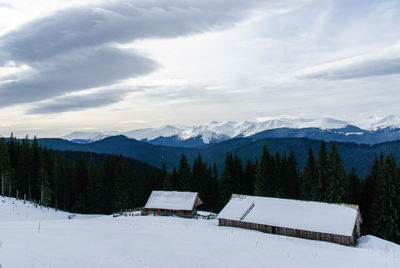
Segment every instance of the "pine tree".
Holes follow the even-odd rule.
[[[115,190],[114,197],[115,197],[114,202],[114,210],[119,211],[134,208],[136,201],[135,197],[136,187],[136,178],[130,167],[126,161],[121,157],[119,157],[115,170],[114,183],[114,192]]]
[[[315,193],[315,200],[318,201],[327,201],[326,192],[326,183],[328,176],[328,159],[326,147],[325,143],[322,139],[321,143],[320,148],[318,155],[317,161],[318,181],[318,182],[314,189]]]
[[[62,183],[62,178],[60,165],[59,161],[61,160],[57,159],[54,164],[52,170],[51,175],[50,177],[52,181],[51,185],[53,186],[53,203],[55,208],[58,209],[60,208],[61,195]]]
[[[39,188],[39,182],[38,184],[39,176],[39,171],[41,167],[41,158],[39,146],[36,136],[35,135],[31,146],[31,154],[30,152],[31,158],[31,164],[30,177],[31,183],[30,181],[31,187],[31,192],[32,196],[36,197],[40,197],[41,188]],[[48,173],[47,169],[45,173]]]
[[[209,172],[211,173],[210,192],[210,203],[209,207],[211,212],[218,212],[219,210],[223,208],[219,206],[219,184],[217,167],[215,163],[214,162],[213,167],[211,171],[211,164],[210,167]]]
[[[234,171],[234,162],[233,157],[231,153],[227,153],[226,155],[224,169],[221,178],[219,187],[220,205],[222,207],[228,202],[231,197],[232,193],[234,193],[236,187],[238,183],[239,182],[235,181],[235,177],[233,173]]]
[[[88,212],[96,213],[97,205],[98,200],[97,200],[96,196],[97,196],[96,182],[99,178],[98,179],[97,167],[92,158],[91,158],[89,162],[88,169],[88,177],[87,192],[86,197],[87,195],[87,206]]]
[[[255,190],[255,195],[264,196],[270,196],[273,191],[271,176],[272,174],[272,167],[271,163],[273,160],[271,156],[265,146],[263,146],[263,148],[261,158],[256,170],[255,175],[255,182],[254,186]]]
[[[250,195],[252,195],[254,192],[255,172],[256,166],[248,159],[245,169],[243,177],[244,177],[242,188],[243,194]]]
[[[288,168],[284,168],[287,170],[286,175],[287,173],[286,187],[285,185],[286,191],[286,196],[287,198],[296,199],[299,197],[299,172],[297,166],[297,161],[293,150],[291,148],[289,156],[286,163]]]
[[[332,148],[328,158],[328,179],[326,185],[326,201],[333,203],[342,203],[348,201],[348,183],[346,174],[343,165],[336,147],[335,143],[332,143]]]
[[[18,153],[18,159],[16,171],[16,177],[18,178],[17,182],[17,186],[21,193],[21,197],[23,193],[29,201],[32,199],[32,195],[31,172],[32,167],[31,162],[31,152],[28,137],[27,135],[22,141],[20,146],[20,150]]]
[[[171,185],[170,190],[174,190],[174,191],[178,190],[182,188],[181,185],[180,178],[178,173],[175,167],[174,166],[172,173],[169,175],[170,179],[170,183]]]
[[[311,145],[308,150],[308,156],[306,165],[304,167],[303,172],[301,176],[300,191],[300,198],[304,200],[314,200],[314,201],[318,200],[318,196],[317,191],[319,183],[318,182],[318,172],[312,148],[311,149]]]
[[[400,187],[399,174],[393,154],[389,154],[381,167],[381,171],[377,179],[375,198],[373,202],[374,215],[373,226],[373,231],[382,238],[397,242],[400,241],[400,230],[399,205]]]
[[[190,180],[192,176],[191,171],[191,169],[187,161],[186,155],[182,154],[180,162],[180,164],[178,172],[179,179],[177,185],[178,183],[178,189],[188,191],[190,188]]]
[[[82,212],[86,212],[87,205],[86,204],[87,198],[86,200],[87,188],[88,176],[88,172],[85,160],[82,156],[76,164],[73,184],[74,198],[75,201],[73,206],[73,210],[76,211]]]
[[[8,181],[11,172],[11,168],[10,163],[7,146],[5,138],[0,138],[0,165],[1,193],[3,195],[8,194],[8,190],[9,184],[8,186],[9,179]]]
[[[360,204],[361,196],[361,182],[357,175],[354,167],[353,166],[348,176],[349,188],[349,194],[348,203],[353,204]]]
[[[42,164],[39,170],[38,177],[38,183],[37,188],[41,189],[40,190],[40,204],[44,206],[49,206],[51,205],[52,197],[52,191],[49,180],[49,175],[46,170],[44,166],[44,164]]]
[[[162,170],[160,179],[163,183],[163,190],[167,190],[168,191],[173,190],[173,186],[171,181],[171,177],[168,173],[166,169],[166,165],[164,164],[163,163]]]

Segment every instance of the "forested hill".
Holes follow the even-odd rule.
[[[250,138],[239,138],[233,139],[210,146],[206,148],[196,148],[174,147],[154,145],[128,138],[124,136],[114,136],[95,142],[87,144],[79,144],[60,139],[38,139],[39,143],[53,149],[58,150],[84,151],[91,152],[113,154],[119,154],[145,162],[160,168],[164,163],[169,170],[179,165],[180,158],[182,153],[186,155],[189,162],[192,162],[200,153],[205,162],[217,164],[219,174],[221,174],[225,158],[227,152],[237,153],[243,161],[258,159],[261,155],[263,145],[267,146],[271,152],[277,152],[288,155],[290,150],[293,149],[300,169],[304,166],[307,158],[307,152],[310,145],[315,153],[318,149],[321,141],[302,138],[279,138],[255,140]],[[400,162],[400,141],[389,142],[372,145],[362,145],[354,143],[350,143],[336,142],[337,147],[347,172],[354,166],[358,175],[363,179],[368,175],[370,167],[375,157],[381,153],[393,152],[396,161]],[[328,141],[327,146],[331,145]]]
[[[110,213],[117,210],[142,206],[147,199],[151,191],[159,186],[158,180],[163,174],[160,169],[139,161],[118,155],[108,155],[89,152],[57,151],[40,146],[36,139],[32,140],[25,139],[21,140],[12,137],[8,139],[0,138],[0,194],[4,196],[15,197],[68,211],[90,213]]]

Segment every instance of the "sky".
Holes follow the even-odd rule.
[[[18,136],[59,137],[74,131],[126,131],[172,124],[189,125],[203,124],[212,121],[239,121],[284,116],[312,118],[329,117],[350,121],[364,120],[370,116],[400,115],[400,1],[378,0],[155,0],[0,0],[0,134],[7,136],[12,132]]]

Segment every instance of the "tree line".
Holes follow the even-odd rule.
[[[132,164],[128,158],[114,155],[99,156],[91,153],[74,152],[70,155],[41,147],[35,138],[18,140],[12,136],[8,139],[0,138],[0,160],[1,194],[26,200],[68,211],[80,213],[111,213],[116,211],[135,208],[143,206],[152,190],[174,190],[198,192],[204,203],[201,209],[218,213],[228,201],[232,193],[335,203],[359,204],[363,220],[363,233],[369,233],[400,243],[400,172],[392,154],[382,155],[376,158],[370,170],[370,175],[364,180],[359,179],[353,167],[347,174],[334,142],[329,151],[322,140],[319,150],[316,155],[309,147],[307,162],[303,169],[299,170],[294,152],[290,151],[288,155],[269,152],[268,148],[264,147],[260,158],[254,162],[247,160],[244,166],[241,158],[237,154],[227,153],[222,174],[219,178],[216,163],[206,163],[199,154],[190,165],[186,157],[182,154],[179,166],[168,172],[164,164],[161,170],[145,164]]]
[[[27,137],[18,141],[12,134],[10,138],[0,138],[0,158],[1,194],[3,195],[31,201],[38,204],[77,213],[103,213],[108,214],[116,211],[143,206],[152,190],[162,188],[161,173],[158,169],[142,163],[116,155],[100,155],[92,153],[76,152],[60,152],[51,150],[39,145],[36,138],[30,141]]]

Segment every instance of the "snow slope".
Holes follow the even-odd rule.
[[[33,204],[29,202],[25,202],[25,204],[23,200],[18,200],[14,198],[2,197],[0,195],[0,222],[25,221],[30,221],[53,220],[62,220],[72,218],[76,219],[91,218],[97,215],[90,215],[74,214],[59,210],[56,210],[52,208],[41,207]]]
[[[107,216],[76,220],[63,219],[66,214],[60,214],[60,219],[39,219],[32,216],[30,220],[5,221],[4,212],[5,206],[0,206],[0,265],[5,268],[47,267],[51,268],[112,267],[188,267],[283,267],[287,268],[296,267],[400,267],[400,246],[371,236],[361,238],[359,247],[353,248],[325,242],[306,240],[262,233],[261,232],[230,227],[219,227],[216,220],[200,220],[153,216],[117,217]],[[29,206],[25,211],[38,209]]]

